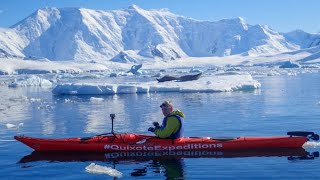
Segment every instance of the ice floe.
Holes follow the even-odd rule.
[[[93,163],[92,163],[86,167],[86,172],[92,173],[95,174],[106,174],[110,176],[119,178],[122,177],[122,173],[119,171],[110,167],[103,166]]]
[[[313,148],[320,147],[320,142],[309,141],[307,142],[302,146],[305,148]]]
[[[52,84],[49,80],[41,78],[38,76],[33,75],[31,76],[26,78],[18,79],[14,79],[16,80],[7,86],[12,87],[22,87],[33,86],[50,87],[52,86]]]
[[[200,78],[200,79],[192,81],[170,81],[159,83],[153,80],[147,81],[139,81],[127,82],[119,80],[115,83],[66,83],[58,84],[52,91],[53,94],[62,95],[60,94],[75,95],[104,95],[123,94],[146,93],[174,92],[221,92],[243,90],[243,91],[252,90],[262,87],[258,81],[253,79],[251,75],[247,73],[243,73],[235,72],[237,73],[227,72],[226,74],[222,74],[206,76]]]
[[[18,129],[24,125],[24,123],[20,123],[16,125],[17,124],[7,123],[6,126],[8,129]]]

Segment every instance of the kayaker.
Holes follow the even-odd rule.
[[[156,136],[160,138],[164,138],[175,139],[183,136],[183,121],[184,115],[181,111],[177,110],[174,111],[173,104],[169,101],[164,101],[160,106],[161,109],[164,116],[165,116],[163,120],[161,127],[158,122],[153,122],[154,127],[150,127],[147,131],[153,132]]]

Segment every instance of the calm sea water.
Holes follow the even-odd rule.
[[[122,179],[225,179],[319,179],[320,174],[317,168],[320,164],[319,158],[305,160],[291,159],[286,156],[270,156],[267,151],[262,157],[250,157],[250,152],[246,152],[230,155],[218,153],[209,157],[161,158],[146,159],[138,158],[129,158],[113,159],[104,154],[67,155],[63,154],[56,156],[31,154],[32,150],[26,146],[12,139],[14,135],[21,134],[37,137],[81,137],[110,132],[111,124],[109,113],[116,113],[115,126],[115,132],[151,133],[146,131],[153,121],[161,121],[162,117],[159,105],[163,100],[172,100],[177,108],[185,112],[185,136],[252,136],[285,135],[287,131],[298,130],[319,132],[320,108],[320,74],[301,74],[297,76],[284,76],[262,77],[258,78],[262,85],[260,90],[245,92],[211,93],[177,93],[143,94],[107,96],[52,96],[50,89],[36,88],[23,88],[9,89],[4,86],[0,87],[1,102],[0,107],[0,169],[1,179],[114,179],[110,176],[89,173],[84,170],[92,162],[105,166],[114,168],[123,173]],[[7,123],[17,124],[24,123],[19,129],[10,129],[6,128]],[[320,150],[319,147],[306,149],[311,152]]]

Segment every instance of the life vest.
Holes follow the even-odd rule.
[[[179,138],[183,136],[183,118],[181,116],[173,114],[174,115],[170,115],[164,118],[162,123],[161,128],[165,128],[166,126],[166,125],[168,118],[173,116],[177,119],[179,120],[179,128],[175,133],[171,134],[168,138],[170,139],[174,139]]]

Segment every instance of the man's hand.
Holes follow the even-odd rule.
[[[150,127],[149,126],[148,131],[153,132],[155,131],[155,128],[154,127]]]
[[[158,122],[153,122],[153,124],[157,130],[158,128],[159,130],[160,126]]]

